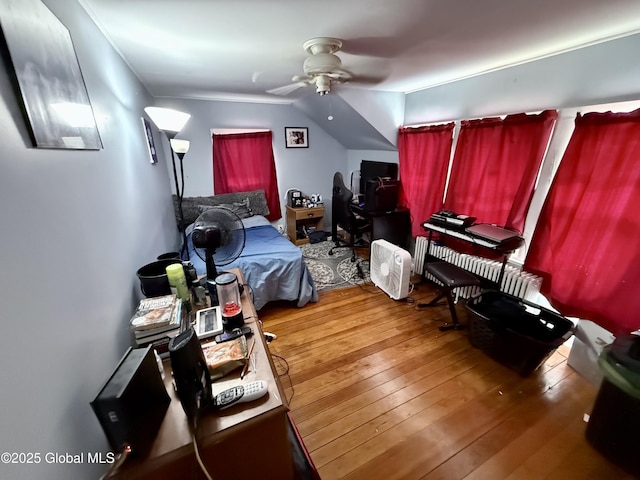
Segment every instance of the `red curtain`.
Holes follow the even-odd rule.
[[[556,308],[564,314],[592,320],[617,335],[640,329],[640,109],[630,113],[591,113],[577,117],[574,132],[560,164],[538,222],[524,267],[543,277],[542,291]]]
[[[213,162],[214,190],[216,194],[241,192],[261,189],[265,191],[267,203],[271,214],[267,217],[271,222],[281,218],[281,210],[277,184],[275,164],[272,146],[272,134],[271,131],[236,134],[213,134]]]
[[[522,232],[539,170],[557,115],[557,111],[546,111],[536,115],[519,114],[507,116],[504,120],[496,118],[463,121],[455,152],[445,207],[458,213],[475,216],[478,222],[484,222],[496,224]]]
[[[428,220],[431,214],[442,209],[442,203],[452,142],[453,123],[415,128],[400,128],[398,140],[399,164],[401,187],[399,203],[411,210],[412,236],[424,235],[424,231],[421,226],[424,221]]]

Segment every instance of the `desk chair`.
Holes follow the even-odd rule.
[[[443,305],[440,300],[446,297],[452,319],[451,325],[446,323],[438,329],[441,331],[452,330],[459,330],[466,327],[466,325],[459,324],[452,292],[458,287],[476,286],[480,285],[479,279],[467,271],[455,265],[445,262],[434,262],[426,264],[425,271],[430,274],[441,284],[438,295],[428,303],[418,304],[416,308],[422,308]]]
[[[345,186],[341,172],[336,172],[333,179],[332,200],[332,233],[335,244],[328,252],[329,255],[333,255],[335,249],[347,246],[351,248],[352,252],[351,262],[356,261],[355,248],[356,238],[361,239],[364,233],[372,231],[372,225],[370,221],[355,215],[351,208],[353,193]],[[350,235],[350,241],[347,243],[337,238],[337,227],[339,226]]]

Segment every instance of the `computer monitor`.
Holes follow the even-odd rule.
[[[392,180],[398,180],[398,165],[397,163],[362,160],[360,166],[360,194],[366,194],[366,187],[367,181],[382,178],[388,178]]]

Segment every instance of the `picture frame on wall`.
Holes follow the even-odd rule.
[[[145,132],[147,146],[148,148],[149,158],[151,164],[157,164],[158,160],[157,152],[156,150],[153,136],[150,122],[145,118],[141,117],[142,124]]]
[[[285,134],[286,148],[309,148],[308,128],[304,127],[285,127]]]
[[[0,40],[3,56],[9,59],[11,64],[7,66],[13,81],[17,96],[21,97],[22,106],[35,148],[98,150],[103,148],[87,90],[69,31],[41,0],[0,0],[3,12],[0,18],[3,36]]]

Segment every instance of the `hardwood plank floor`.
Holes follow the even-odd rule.
[[[568,348],[562,345],[531,377],[523,378],[470,345],[467,330],[442,332],[437,329],[450,316],[446,306],[417,310],[412,303],[392,300],[373,285],[321,292],[319,302],[299,308],[287,303],[268,305],[259,312],[265,329],[279,337],[269,345],[290,402],[292,415],[322,479],[426,479],[430,480],[475,479],[633,479],[599,454],[585,440],[583,415],[590,412],[598,390],[567,365]],[[435,291],[427,284],[419,284],[409,297],[417,302],[431,299]],[[457,306],[462,323],[468,319],[463,305]]]

